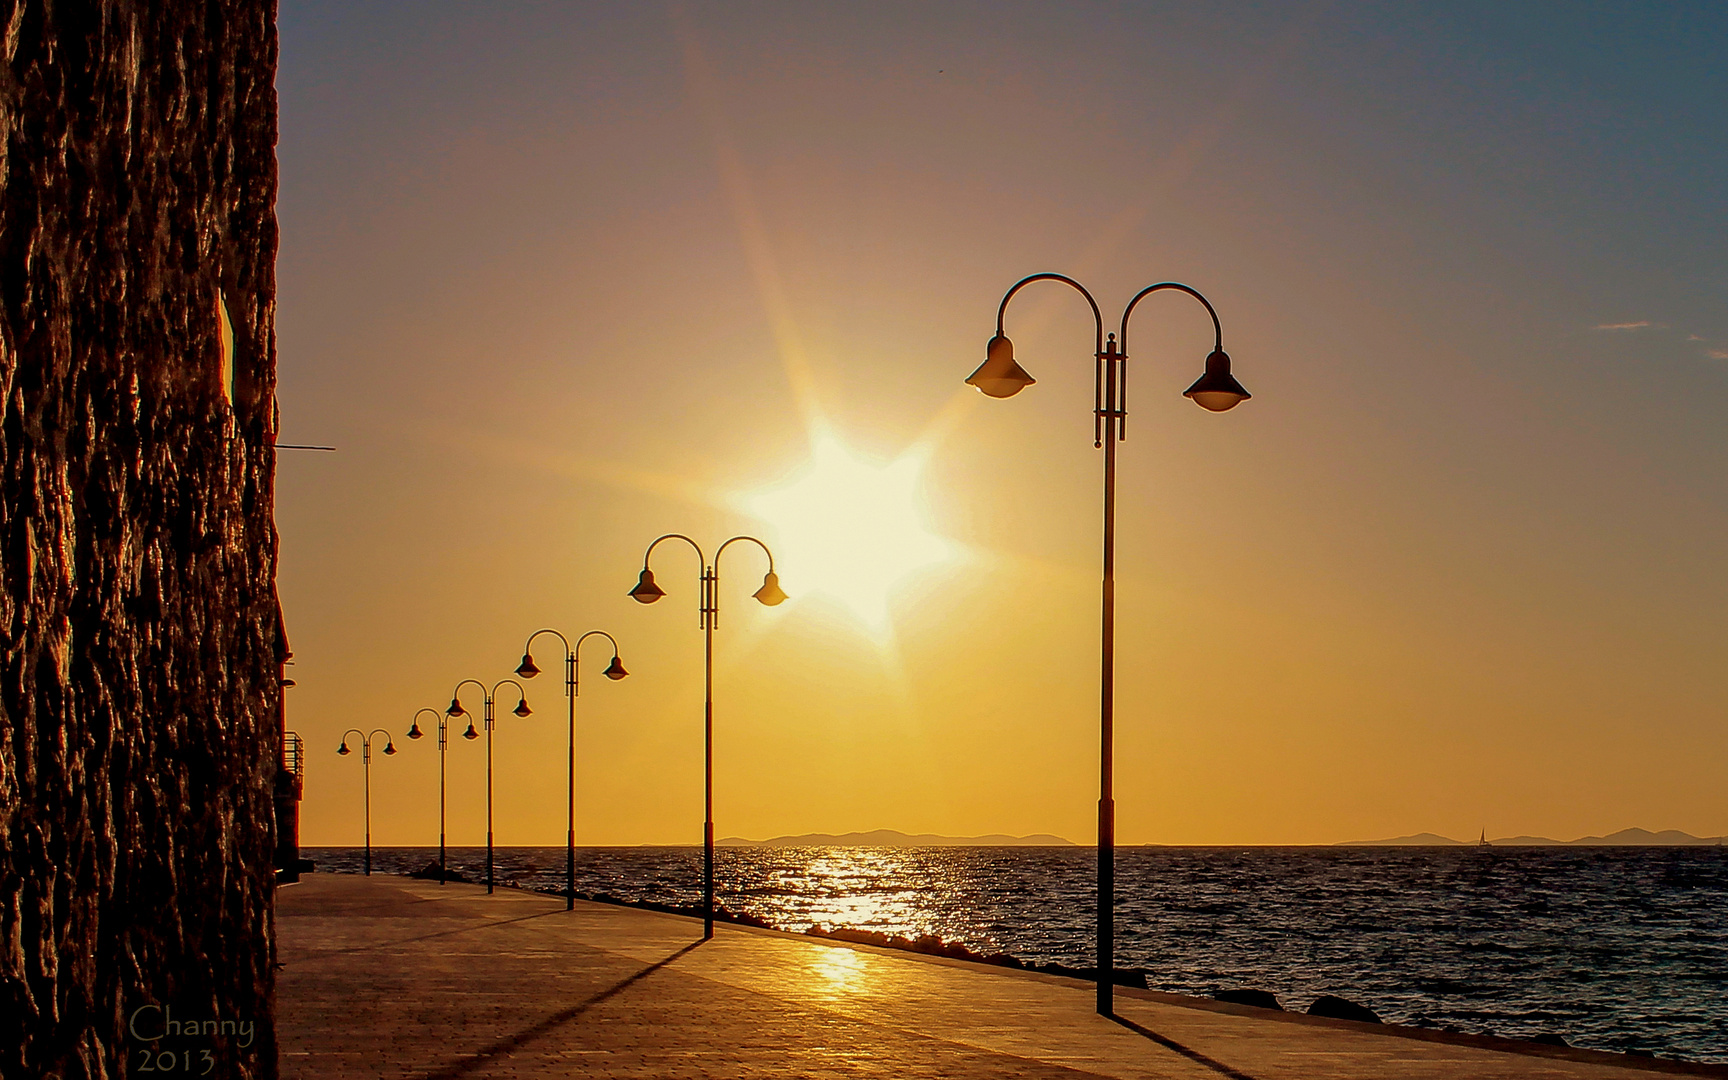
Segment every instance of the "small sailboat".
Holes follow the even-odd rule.
[[[1492,847],[1492,845],[1486,838],[1485,828],[1481,834],[1477,847],[1479,849],[1488,849]]]

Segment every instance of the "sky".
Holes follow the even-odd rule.
[[[982,360],[1002,294],[1024,275],[1060,271],[1088,285],[1112,326],[1140,287],[1177,279],[1209,297],[1250,402],[1214,415],[1181,398],[1212,345],[1204,310],[1172,293],[1142,302],[1131,325],[1129,421],[1119,458],[1116,791],[1120,843],[1308,845],[1415,833],[1577,836],[1634,827],[1728,834],[1728,574],[1728,111],[1728,9],[1702,4],[386,3],[281,4],[278,351],[282,442],[337,447],[279,455],[280,593],[293,655],[287,724],[307,740],[302,844],[362,842],[361,757],[335,754],[344,729],[387,730],[400,753],[372,758],[372,842],[437,844],[437,740],[403,738],[419,708],[445,708],[459,679],[507,680],[534,629],[610,632],[631,675],[609,682],[605,639],[584,645],[576,724],[577,838],[583,845],[701,842],[703,655],[696,554],[674,541],[653,553],[662,602],[629,599],[650,540],[683,532],[709,554],[735,534],[767,542],[789,602],[756,604],[766,560],[747,542],[722,557],[714,663],[716,831],[722,837],[853,831],[1096,835],[1101,454],[1092,447],[1090,314],[1080,297],[1053,283],[1028,287],[1007,311],[1007,332],[1037,384],[1011,400],[986,399],[961,382]],[[568,721],[555,644],[539,639],[526,719],[503,686],[492,746],[498,844],[564,842]],[[455,737],[445,759],[449,843],[484,844],[486,744]]]

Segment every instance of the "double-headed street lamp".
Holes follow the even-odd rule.
[[[531,714],[522,686],[513,679],[501,680],[490,689],[477,680],[465,679],[456,685],[451,703],[445,714],[450,717],[459,717],[467,714],[460,701],[460,691],[464,685],[472,684],[480,689],[483,695],[483,718],[487,750],[487,890],[490,895],[494,890],[493,776],[492,757],[492,735],[494,728],[494,704],[497,691],[508,684],[519,691],[519,703],[512,711],[516,716],[525,717]],[[468,728],[464,733],[465,738],[472,739],[477,737],[471,719]]]
[[[754,543],[767,555],[769,566],[761,587],[753,593],[755,599],[767,606],[777,605],[787,599],[773,568],[773,554],[763,542],[751,536],[734,536],[720,545],[712,563],[708,562],[699,545],[683,534],[667,534],[658,538],[648,546],[639,580],[629,595],[640,603],[651,604],[667,594],[656,585],[649,561],[656,546],[665,540],[676,539],[686,542],[698,555],[700,572],[699,583],[700,626],[705,636],[704,773],[705,778],[704,869],[704,940],[713,937],[714,855],[713,801],[712,797],[713,633],[717,623],[719,600],[718,571],[720,559],[727,547],[739,541]]]
[[[369,775],[371,755],[370,739],[378,734],[385,734],[386,744],[383,750],[384,755],[394,755],[396,751],[388,733],[382,729],[375,729],[368,735],[356,729],[349,729],[342,737],[341,744],[337,753],[345,756],[352,753],[346,741],[349,734],[358,736],[362,743],[362,751],[365,829],[365,855],[364,872],[368,877],[370,873],[370,821],[369,798]]]
[[[1214,308],[1198,291],[1184,284],[1166,281],[1143,289],[1126,305],[1120,325],[1120,343],[1116,334],[1106,336],[1099,307],[1089,292],[1075,280],[1061,274],[1045,273],[1023,278],[1006,293],[999,308],[996,333],[987,346],[987,360],[964,381],[992,398],[1009,398],[1035,381],[1014,359],[1012,344],[1003,331],[1005,313],[1010,300],[1025,286],[1043,280],[1061,281],[1084,295],[1095,317],[1095,447],[1104,448],[1102,630],[1100,710],[1101,732],[1100,787],[1098,818],[1097,1009],[1101,1015],[1113,1015],[1113,904],[1115,824],[1113,792],[1114,592],[1116,442],[1125,438],[1128,322],[1139,300],[1159,290],[1177,290],[1198,300],[1211,316],[1215,333],[1214,350],[1205,358],[1204,373],[1183,394],[1211,412],[1224,412],[1251,396],[1231,375],[1229,357],[1221,347],[1221,329]]]
[[[439,766],[440,857],[439,862],[439,884],[444,884],[447,876],[446,869],[445,788],[445,756],[448,744],[447,717],[430,707],[420,709],[415,715],[411,728],[406,734],[408,738],[418,740],[424,736],[417,723],[419,715],[430,714],[437,722]],[[464,736],[471,740],[478,737],[471,724]]]
[[[609,666],[601,673],[613,681],[624,679],[628,674],[619,660],[617,641],[603,631],[591,630],[580,636],[573,647],[560,631],[548,628],[535,631],[526,642],[523,658],[515,674],[530,679],[541,673],[531,655],[533,640],[544,633],[557,638],[563,646],[566,670],[566,690],[569,706],[567,865],[566,884],[567,911],[573,909],[575,872],[574,816],[575,806],[574,765],[575,706],[579,690],[578,663],[581,646],[588,638],[596,636],[605,637],[611,644],[613,653]]]

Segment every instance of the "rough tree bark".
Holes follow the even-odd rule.
[[[283,644],[274,586],[274,520],[275,4],[225,0],[0,0],[0,677],[0,1078],[137,1075],[142,1053],[193,1055],[188,1075],[274,1077],[277,1066],[272,1024],[272,782],[279,750],[275,720]]]

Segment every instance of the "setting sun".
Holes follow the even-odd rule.
[[[888,464],[876,464],[857,457],[829,434],[816,435],[808,462],[784,483],[743,497],[742,506],[775,527],[781,540],[774,546],[788,581],[797,581],[799,594],[824,594],[837,598],[872,628],[880,631],[888,625],[888,599],[896,584],[916,570],[951,557],[951,545],[928,530],[919,495],[923,456],[913,451]]]

